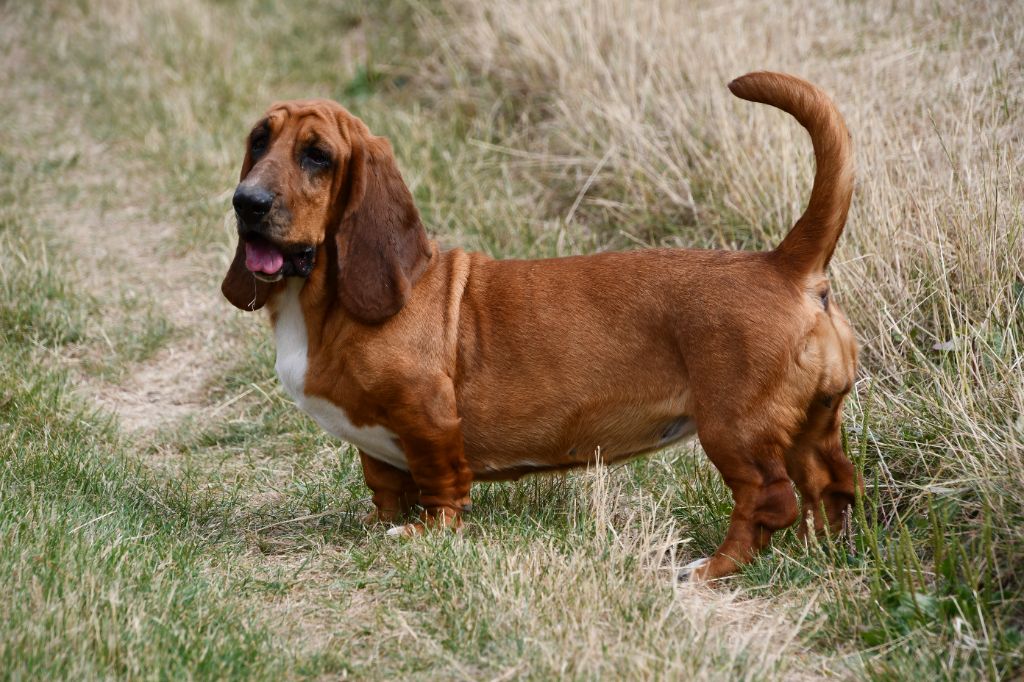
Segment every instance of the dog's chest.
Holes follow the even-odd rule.
[[[277,308],[277,317],[274,328],[277,354],[275,369],[285,389],[300,408],[314,419],[320,426],[333,435],[351,443],[371,457],[407,471],[407,463],[403,452],[396,442],[396,435],[382,426],[370,426],[358,427],[353,425],[344,409],[321,397],[305,394],[305,379],[308,367],[308,338],[299,298],[302,280],[293,278],[288,281]]]

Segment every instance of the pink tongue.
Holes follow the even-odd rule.
[[[273,275],[280,271],[283,265],[283,256],[275,247],[262,243],[258,243],[246,242],[245,246],[246,250],[246,268],[252,272],[258,272],[269,275]]]

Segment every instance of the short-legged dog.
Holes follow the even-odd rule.
[[[712,579],[731,573],[767,544],[773,532],[804,518],[818,528],[839,526],[859,484],[840,443],[840,407],[855,378],[856,344],[824,273],[845,223],[853,185],[850,141],[842,117],[824,93],[798,77],[762,72],[740,77],[729,86],[741,98],[773,105],[791,113],[809,132],[818,165],[807,209],[776,250],[769,252],[658,249],[541,260],[499,260],[460,250],[442,251],[429,239],[387,143],[335,102],[321,100],[275,103],[250,133],[235,199],[239,240],[221,291],[235,306],[249,311],[268,306],[277,346],[276,369],[286,390],[325,430],[357,446],[379,520],[396,522],[416,504],[423,508],[421,521],[394,528],[399,533],[418,533],[425,525],[458,526],[474,480],[500,480],[585,466],[596,457],[612,462],[656,450],[694,433],[734,494],[735,503],[727,536],[714,555],[689,567],[692,579]],[[793,484],[803,499],[800,513]]]

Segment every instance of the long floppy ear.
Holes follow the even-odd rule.
[[[235,254],[221,286],[222,293],[232,305],[242,310],[253,311],[260,309],[264,306],[271,290],[272,285],[259,280],[245,267],[245,247],[239,237],[236,247]],[[248,142],[240,176],[240,181],[245,179],[253,164]]]
[[[353,130],[352,151],[348,171],[348,199],[336,237],[338,260],[338,292],[343,304],[350,314],[367,324],[380,322],[396,314],[406,303],[414,285],[425,269],[431,257],[431,246],[410,193],[396,165],[390,145],[386,139],[372,136],[361,123],[356,125],[363,130]]]
[[[248,311],[256,311],[264,306],[271,290],[272,285],[259,280],[245,267],[245,248],[240,238],[236,246],[235,254],[221,286],[221,291],[231,304],[240,309]]]

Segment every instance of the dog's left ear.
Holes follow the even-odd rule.
[[[378,323],[396,314],[406,303],[413,287],[427,266],[431,256],[431,246],[410,193],[402,178],[387,140],[370,134],[364,125],[356,120],[350,128],[352,150],[346,176],[347,200],[335,238],[338,257],[338,292],[343,304],[350,314],[365,323]]]
[[[245,246],[239,238],[234,257],[222,283],[221,287],[222,293],[233,306],[246,311],[256,311],[264,306],[273,285],[259,280],[245,267]]]
[[[245,247],[240,237],[237,242],[235,254],[223,281],[221,287],[222,293],[232,305],[240,309],[248,311],[256,311],[264,306],[271,290],[272,285],[256,279],[254,275],[245,267]],[[254,165],[248,142],[240,176],[240,181],[244,179]]]

